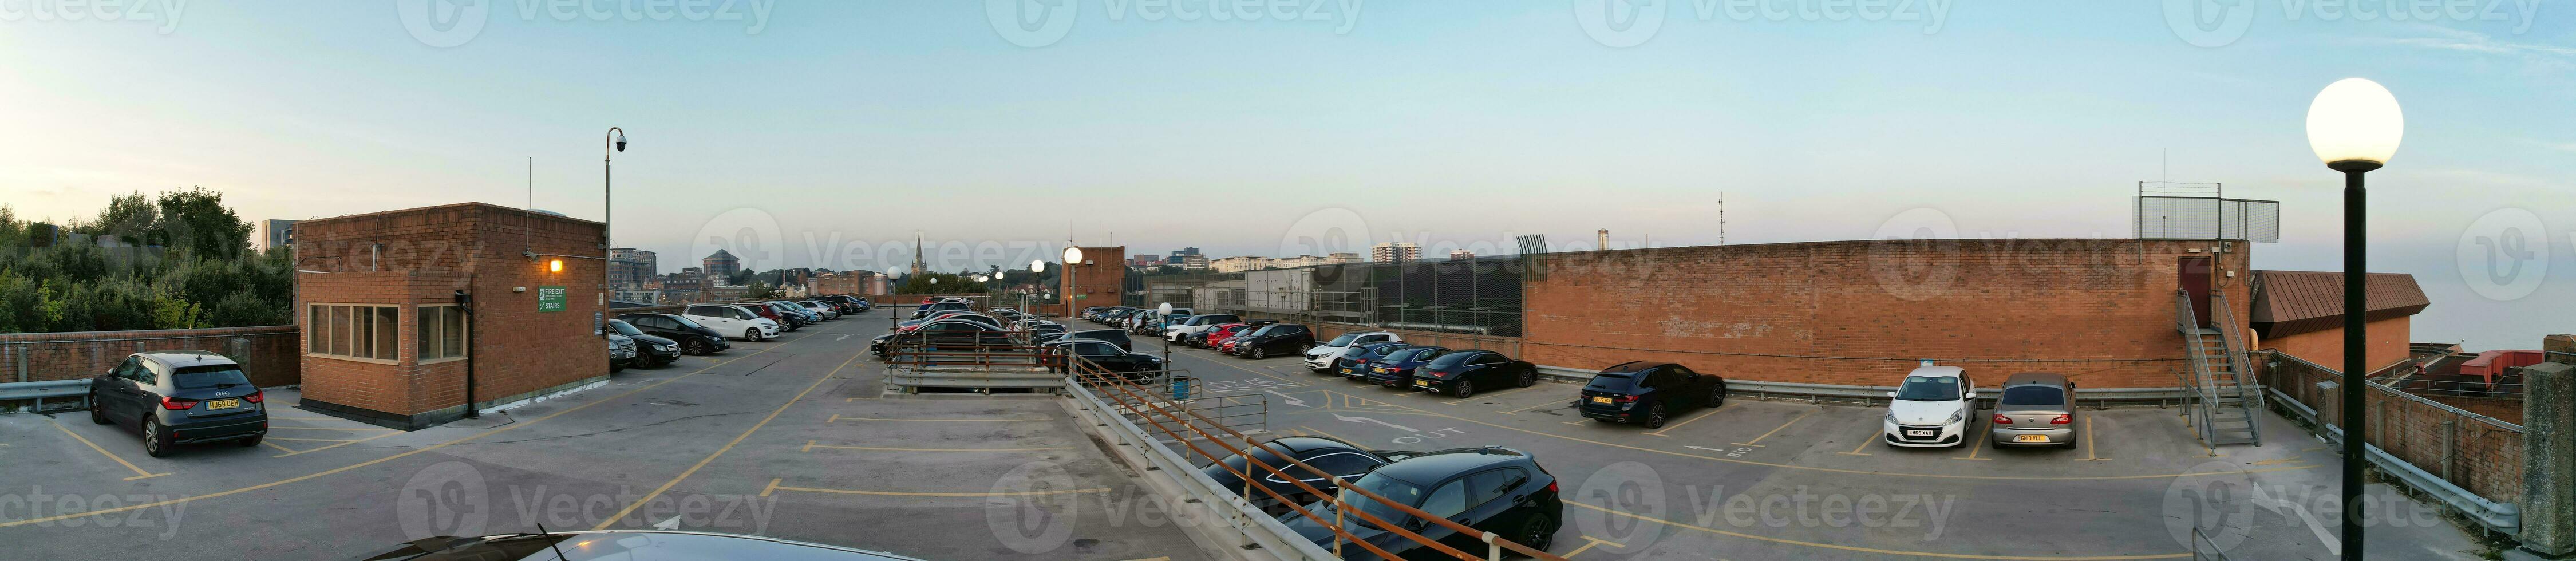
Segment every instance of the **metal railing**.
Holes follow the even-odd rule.
[[[2245,326],[2235,321],[2230,303],[2222,293],[2214,292],[2210,294],[2213,314],[2230,369],[2232,388],[2240,409],[2246,416],[2247,441],[2257,446],[2261,445],[2259,425],[2253,418],[2253,412],[2263,410],[2264,406],[2259,380],[2254,381],[2253,387],[2248,388],[2248,380],[2255,376],[2247,358],[2248,352],[2240,331]]]
[[[2215,435],[2210,420],[2209,403],[2212,399],[2207,388],[2208,369],[2207,358],[2203,351],[2199,331],[2204,327],[2195,314],[2187,291],[2177,289],[2175,293],[2175,317],[2187,351],[2189,366],[2180,381],[2186,393],[2179,412],[2203,442],[2214,442]]]
[[[1359,523],[1382,529],[1442,555],[1463,560],[1499,560],[1506,551],[1543,560],[1559,561],[1563,558],[1504,539],[1356,487],[1348,481],[1300,461],[1284,448],[1269,448],[1289,466],[1274,466],[1251,455],[1248,448],[1275,446],[1268,442],[1257,443],[1215,418],[1176,403],[1152,399],[1150,388],[1076,358],[1071,363],[1075,386],[1099,396],[1103,403],[1135,414],[1133,418],[1149,429],[1156,446],[1175,442],[1210,463],[1231,456],[1243,456],[1245,468],[1229,472],[1245,481],[1244,494],[1234,498],[1238,512],[1260,512],[1246,501],[1255,490],[1333,533],[1331,555],[1343,559],[1345,543],[1383,559],[1399,559],[1396,555],[1345,530],[1346,517],[1356,516]],[[1475,536],[1488,547],[1483,556],[1474,555],[1421,535],[1413,526],[1392,522],[1364,510],[1353,510],[1344,501],[1370,500],[1402,514],[1465,535]],[[1269,486],[1249,484],[1263,473],[1290,484],[1304,494],[1326,498],[1316,503],[1331,512],[1319,514]],[[1329,494],[1305,482],[1306,477],[1286,473],[1285,468],[1303,469],[1308,474],[1321,474],[1341,491]],[[1212,451],[1201,443],[1222,451]]]
[[[2206,535],[2203,530],[2195,526],[2191,532],[2192,560],[2197,561],[2232,561],[2230,557]]]

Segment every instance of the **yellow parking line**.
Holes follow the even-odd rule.
[[[1613,515],[1680,528],[1728,536],[1781,544],[1886,555],[1912,556],[1959,559],[2026,561],[2100,561],[2190,558],[2192,553],[2095,556],[2004,556],[1893,550],[1803,541],[1734,532],[1625,512],[1585,503],[1569,501],[1564,505],[1593,510]]]
[[[827,424],[843,420],[866,421],[915,422],[1041,422],[1049,419],[940,419],[918,418],[877,418],[843,417],[836,414],[827,419]]]
[[[261,443],[264,445],[283,451],[292,453],[294,450],[282,446],[269,441],[267,439],[263,439]]]
[[[1652,436],[1665,436],[1663,433],[1712,415],[1723,409],[1723,404],[1719,407],[1713,408],[1699,415],[1678,424],[1672,424],[1656,431],[1643,433]]]
[[[2096,461],[2109,459],[2099,457],[2095,447],[2095,442],[2091,428],[2090,415],[2082,417],[2082,422],[2084,434],[2082,438],[2088,457],[2075,461]]]
[[[339,441],[338,443],[305,450],[294,451],[289,453],[276,456],[281,457],[289,456],[320,451],[347,445],[403,434],[402,432],[389,432],[360,439]]]
[[[766,497],[777,491],[798,491],[841,494],[883,496],[932,497],[959,497],[980,498],[1092,493],[1109,493],[1109,488],[1101,488],[1016,492],[911,492],[828,489],[787,486],[781,485],[783,479],[774,478],[763,490],[759,496]]]
[[[738,444],[773,420],[824,382],[830,380],[850,364],[867,353],[861,351],[815,381],[760,421],[721,447],[658,488],[628,505],[612,516],[602,520],[593,530],[604,530],[650,500],[665,492]]]
[[[1837,452],[1841,455],[1868,456],[1873,454],[1860,452],[1864,449],[1884,438],[1884,432],[1874,432],[1873,436],[1862,440],[1861,443],[1849,452]]]
[[[1564,554],[1561,558],[1571,558],[1578,554],[1591,549],[1597,546],[1606,544],[1618,549],[1626,549],[1626,545],[1597,538],[1586,535],[1580,537],[1588,543]]]
[[[1984,442],[1990,430],[1976,430],[1977,424],[1972,420],[1964,425],[1966,429],[1974,432],[1972,442],[1968,447],[1970,454],[1965,457],[1955,457],[1951,459],[1966,460],[1992,460],[1992,458],[1979,457],[1985,448]]]
[[[348,439],[326,439],[296,438],[268,436],[263,438],[266,440],[297,441],[324,442],[354,442],[354,440]]]
[[[286,479],[227,490],[166,500],[36,518],[0,522],[0,528],[46,523],[69,519],[153,508],[250,492],[323,477],[435,450],[467,441],[530,426],[595,405],[621,399],[695,375],[725,364],[785,346],[782,344],[713,364],[701,369],[640,387],[615,395],[578,405],[533,419],[510,424],[444,442],[358,463]]]
[[[128,481],[171,475],[171,473],[150,473],[111,453],[93,442],[70,431],[59,423],[49,419],[49,423],[62,432],[134,472],[136,476],[122,479]]]
[[[810,452],[815,448],[878,451],[937,452],[1012,452],[1066,450],[1073,447],[990,448],[915,448],[823,445],[810,439],[807,445],[800,448],[800,452]]]
[[[1775,434],[1814,413],[1814,411],[1808,411],[1797,416],[1779,426],[1749,442],[1738,442],[1733,444],[1744,446],[1763,447],[1759,442]]]
[[[381,428],[372,427],[366,428],[311,427],[282,426],[272,425],[271,429],[315,430],[348,431],[371,431],[394,432],[402,432],[397,429]]]
[[[1471,401],[1493,399],[1506,395],[1539,388],[1536,384],[1532,386],[1524,388],[1519,388],[1496,393],[1443,402],[1445,404],[1449,404],[1453,405]]]

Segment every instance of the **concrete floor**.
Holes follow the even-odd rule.
[[[1173,350],[1176,366],[1201,379],[1200,395],[1260,394],[1268,401],[1270,434],[1324,434],[1378,448],[1419,450],[1498,444],[1532,452],[1561,482],[1568,522],[1551,551],[1577,559],[2191,559],[2194,526],[2208,534],[2212,546],[2238,560],[2334,559],[2338,456],[2285,420],[2264,414],[2265,445],[2204,448],[2172,409],[2125,408],[2086,410],[2078,426],[2091,434],[2078,449],[1894,448],[1876,442],[1884,409],[1734,398],[1718,409],[1683,412],[1661,430],[1583,420],[1569,408],[1579,385],[1547,382],[1527,389],[1500,389],[1461,399],[1370,385],[1307,371],[1294,357],[1253,361],[1182,348]],[[2428,505],[2373,487],[2380,504],[2366,543],[2373,559],[2472,559],[2477,545]],[[1163,353],[1161,342],[1148,340],[1137,349]]]
[[[163,558],[347,559],[363,557],[420,537],[553,530],[664,528],[750,534],[878,550],[930,559],[1205,559],[1198,545],[1160,517],[1125,467],[1113,464],[1050,397],[879,399],[880,369],[864,349],[889,323],[880,313],[817,325],[766,343],[737,343],[728,353],[615,374],[608,385],[481,419],[406,434],[277,406],[271,438],[263,446],[197,445],[158,460],[144,455],[137,437],[88,422],[85,414],[0,414],[0,541],[13,559]],[[294,391],[277,391],[272,406],[293,405]]]

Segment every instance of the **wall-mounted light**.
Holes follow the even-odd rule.
[[[549,272],[560,273],[563,269],[563,261],[560,259],[549,260],[548,267]]]

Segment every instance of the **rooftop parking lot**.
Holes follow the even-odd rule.
[[[671,366],[620,371],[601,387],[435,428],[405,433],[293,409],[294,391],[271,390],[271,433],[258,448],[225,443],[185,446],[166,459],[145,456],[137,436],[90,422],[83,413],[0,415],[0,541],[12,545],[8,558],[189,557],[220,550],[229,558],[354,560],[421,537],[563,530],[660,528],[750,534],[884,551],[929,559],[1203,559],[1197,545],[1153,512],[1151,503],[1051,399],[1036,396],[879,399],[879,366],[865,351],[870,338],[886,331],[885,314],[830,321],[765,343],[738,343],[723,355],[686,357]]]
[[[1257,361],[1175,346],[1173,364],[1198,378],[1201,395],[1261,394],[1268,397],[1270,433],[1332,436],[1373,448],[1415,451],[1492,444],[1529,451],[1565,484],[1566,523],[1550,551],[1570,558],[1717,559],[2191,559],[2194,526],[2235,559],[2333,559],[2331,531],[2336,521],[2334,452],[2287,421],[2266,414],[2264,446],[2203,447],[2172,408],[2087,408],[2074,425],[2085,436],[2075,449],[1995,449],[1982,441],[1965,448],[1896,448],[1878,442],[1886,408],[1731,398],[1720,407],[1679,413],[1660,430],[1584,419],[1572,407],[1581,384],[1542,382],[1530,388],[1491,388],[1469,399],[1383,387],[1307,370],[1293,356]],[[2479,549],[2431,506],[2375,484],[2380,529],[2367,535],[2375,558],[2477,559]],[[1985,433],[1984,415],[1974,415],[1973,435]],[[1161,342],[1143,342],[1138,349],[1161,352]],[[1722,364],[1704,364],[1702,372],[1723,372]]]

